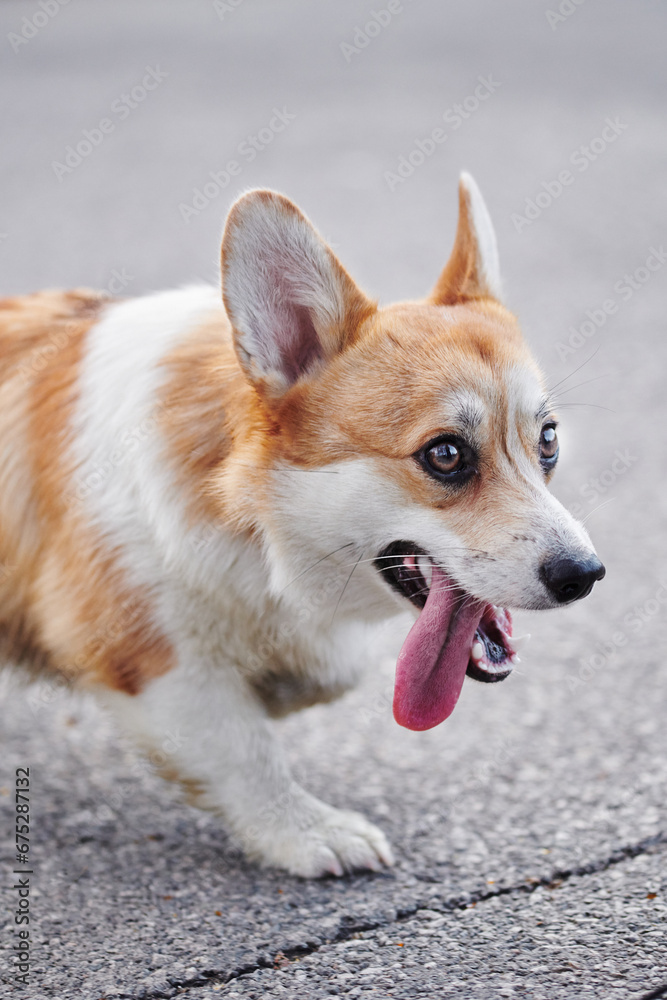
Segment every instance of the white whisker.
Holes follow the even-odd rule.
[[[294,583],[294,582],[307,573],[311,571],[322,562],[332,557],[332,556],[346,548],[353,546],[354,542],[350,542],[343,545],[329,553],[323,556],[292,579],[285,587],[281,593]]]
[[[592,509],[580,523],[583,525],[591,516],[616,499],[615,497],[608,498]]]
[[[332,617],[331,622],[332,626],[336,614],[342,600],[344,594],[355,570],[359,564],[360,559],[356,561],[343,587],[343,589],[339,597],[335,608]]]

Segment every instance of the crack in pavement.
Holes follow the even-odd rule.
[[[644,994],[636,1000],[660,1000],[660,998],[667,997],[667,984],[657,988],[648,993]]]
[[[273,959],[258,959],[227,974],[212,970],[203,970],[199,975],[188,980],[174,981],[166,992],[162,989],[139,993],[107,993],[104,1000],[170,1000],[186,990],[217,984],[226,985],[262,969],[277,968],[276,957],[287,960],[316,953],[326,944],[334,944],[348,940],[360,932],[377,930],[410,919],[424,909],[445,914],[464,909],[494,898],[513,895],[530,894],[540,888],[555,889],[572,880],[605,871],[614,866],[641,855],[652,853],[654,849],[667,844],[667,832],[660,832],[636,843],[618,849],[605,858],[568,869],[558,869],[548,876],[527,879],[514,885],[481,891],[440,901],[434,900],[425,905],[416,902],[414,906],[397,909],[395,918],[376,921],[366,920],[362,917],[341,916],[337,933],[326,940],[317,939],[293,948],[278,949]],[[667,985],[641,996],[636,1000],[657,1000],[667,996]]]

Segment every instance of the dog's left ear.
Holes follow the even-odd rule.
[[[223,301],[233,327],[236,352],[246,376],[260,391],[277,398],[300,378],[311,373],[354,341],[361,322],[375,311],[376,305],[364,295],[308,220],[288,198],[268,190],[253,190],[244,195],[232,206],[225,226],[221,256]]]
[[[459,183],[459,217],[454,246],[450,257],[430,297],[430,301],[439,305],[449,305],[477,299],[492,298],[499,300],[501,296],[501,287],[496,236],[489,213],[478,186],[470,174],[462,172]]]

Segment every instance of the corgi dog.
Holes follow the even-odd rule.
[[[398,724],[418,731],[436,726],[453,711],[466,675],[488,683],[506,678],[515,660],[509,608],[548,609],[585,597],[605,572],[586,532],[547,490],[558,456],[556,418],[546,386],[511,313],[502,304],[496,240],[487,209],[474,180],[464,173],[460,180],[458,225],[452,254],[428,299],[380,307],[362,292],[308,220],[288,198],[268,190],[251,190],[234,203],[226,220],[221,251],[222,288],[192,287],[120,301],[85,290],[39,293],[0,301],[0,651],[4,660],[91,689],[148,753],[177,733],[164,763],[165,776],[180,780],[196,804],[216,812],[250,858],[306,878],[392,864],[385,834],[357,813],[331,808],[295,783],[268,720],[338,696],[355,684],[367,660],[374,629],[409,608],[416,619],[398,657],[393,711]]]

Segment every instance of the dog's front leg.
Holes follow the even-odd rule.
[[[358,813],[335,809],[309,794],[294,781],[259,700],[233,668],[213,668],[191,663],[178,665],[166,675],[150,682],[141,693],[131,696],[113,692],[108,702],[120,721],[146,749],[155,750],[168,746],[167,763],[163,763],[164,751],[159,756],[166,776],[179,779],[199,806],[218,812],[247,856],[266,865],[275,865],[302,877],[314,877],[364,868],[379,870],[382,863],[392,864],[391,850],[383,833]]]

